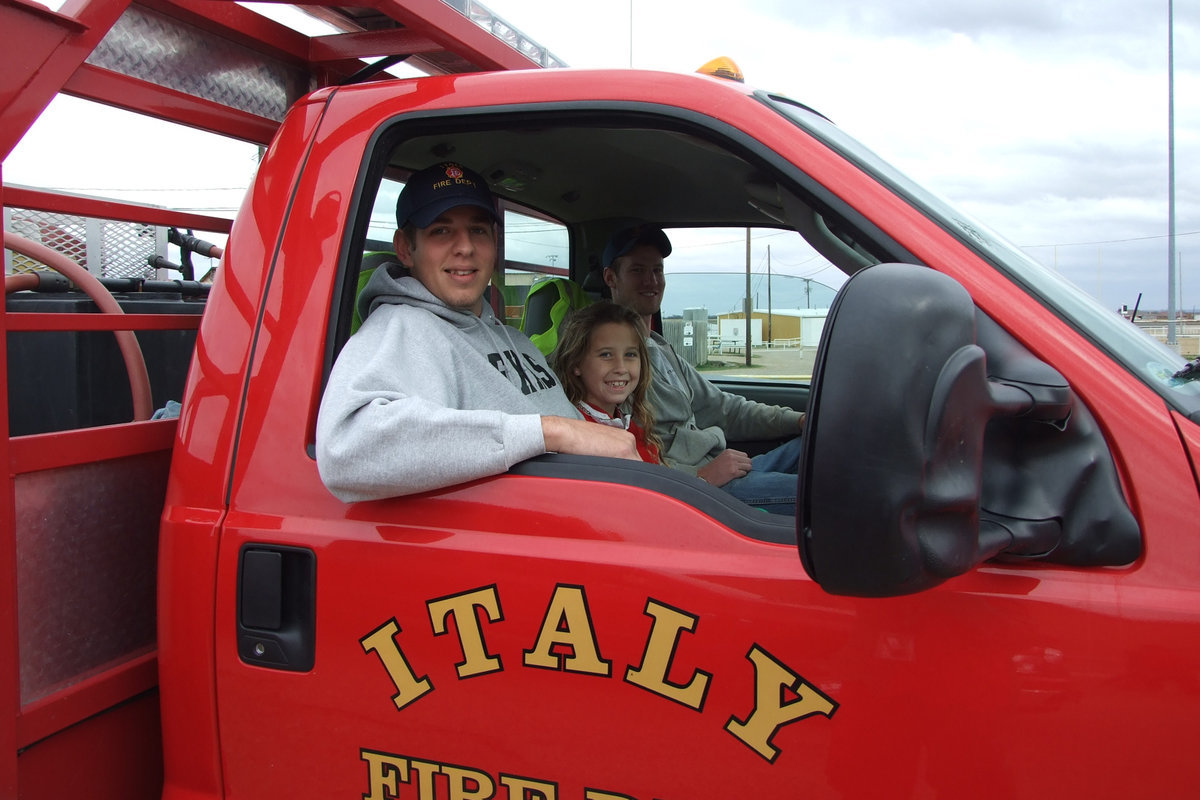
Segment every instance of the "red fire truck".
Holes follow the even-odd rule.
[[[140,311],[134,288],[101,283],[125,313],[39,307],[33,287],[12,292],[4,318],[9,377],[4,569],[13,588],[4,609],[5,754],[0,782],[6,796],[471,798],[1012,797],[1185,796],[1200,778],[1193,720],[1200,702],[1198,481],[1200,390],[1190,364],[899,173],[816,111],[768,90],[708,75],[541,68],[436,0],[323,9],[345,32],[309,40],[218,0],[125,4],[97,0],[62,15],[4,0],[5,59],[22,63],[0,97],[7,147],[58,90],[270,144],[234,222],[4,187],[5,208],[49,209],[229,235],[202,313],[187,313],[187,299]],[[800,239],[848,277],[829,310],[810,378],[714,378],[723,390],[808,412],[795,518],[761,513],[691,476],[655,465],[549,453],[484,480],[380,501],[342,504],[322,486],[314,459],[315,415],[330,368],[351,332],[360,277],[390,245],[389,214],[410,173],[448,157],[477,169],[490,182],[505,215],[495,306],[506,305],[521,277],[518,232],[553,237],[566,255],[554,269],[585,295],[593,287],[606,237],[631,220],[683,229],[769,229]],[[303,74],[281,122],[165,84],[165,64],[140,77],[93,61],[134,16],[249,49],[253,66],[277,60]],[[103,413],[66,430],[13,431],[23,367],[46,359],[27,338],[137,330],[142,357],[114,356]],[[359,57],[442,53],[440,75],[400,79],[360,74]],[[182,329],[190,367],[175,396],[147,341]],[[178,399],[179,418],[139,418]],[[61,367],[83,376],[87,352]]]

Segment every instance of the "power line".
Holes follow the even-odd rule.
[[[1085,242],[1063,243],[1036,245],[1019,245],[1023,248],[1052,247],[1089,246],[1097,245],[1123,243],[1138,241],[1143,241],[1168,238],[1168,234],[1128,238],[1122,239],[1093,241]],[[1191,232],[1175,234],[1176,238],[1183,236],[1188,236],[1200,234],[1200,230]]]

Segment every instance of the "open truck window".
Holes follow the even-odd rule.
[[[500,268],[491,291],[501,293],[506,322],[521,327],[527,291],[545,276],[566,278],[591,301],[607,296],[600,255],[611,232],[634,222],[650,222],[668,229],[676,248],[666,262],[668,282],[660,327],[670,342],[721,388],[763,402],[803,411],[822,318],[843,278],[863,266],[908,255],[827,190],[737,131],[682,117],[631,108],[615,114],[576,109],[553,113],[481,114],[476,118],[402,120],[379,132],[363,164],[340,295],[335,298],[330,352],[336,354],[347,333],[344,321],[361,286],[358,260],[390,246],[396,197],[406,175],[449,156],[484,176],[505,211]],[[792,531],[761,530],[764,514],[689,476],[655,467],[549,454],[517,466],[515,471],[618,482],[653,488],[696,505],[755,537],[789,539]],[[757,263],[751,263],[750,366],[746,364],[746,238],[758,247]],[[779,441],[730,441],[728,446],[752,453],[769,451]],[[798,277],[797,266],[826,277],[824,281]],[[778,255],[783,276],[765,261]]]

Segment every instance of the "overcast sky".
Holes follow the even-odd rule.
[[[483,0],[493,10],[573,67],[644,67],[685,73],[720,55],[737,61],[751,85],[785,94],[817,109],[910,176],[982,221],[1043,263],[1057,269],[1110,308],[1133,304],[1142,292],[1142,309],[1166,308],[1168,278],[1168,0],[1065,0],[845,0],[835,3],[794,0],[690,1],[625,0],[585,3],[563,0]],[[188,157],[189,148],[163,141],[157,153],[127,120],[82,124],[73,100],[59,98],[37,124],[68,131],[74,141],[86,127],[87,139],[65,151],[60,139],[28,137],[4,164],[3,180],[112,195],[112,187],[160,191],[164,206],[234,209],[255,167],[254,149],[237,142],[217,155],[205,141],[205,158]],[[1175,5],[1176,243],[1181,311],[1200,306],[1200,50],[1197,46],[1200,0],[1179,0]],[[138,144],[137,159],[150,170],[135,170],[121,157],[95,158],[96,145],[105,132]],[[161,186],[203,187],[224,192],[191,191],[184,199]]]
[[[999,232],[1039,261],[1057,269],[1112,309],[1143,294],[1142,308],[1166,308],[1168,280],[1168,0],[1063,0],[845,0],[841,3],[753,0],[743,2],[628,0],[586,4],[549,0],[484,0],[488,6],[572,66],[647,68],[689,72],[715,56],[729,56],[739,64],[749,85],[780,92],[816,108],[904,172]],[[1176,219],[1181,311],[1200,305],[1200,50],[1197,46],[1200,0],[1177,0],[1174,8]]]

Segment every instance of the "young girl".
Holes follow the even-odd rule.
[[[651,375],[644,322],[635,311],[609,301],[601,301],[568,314],[559,330],[557,347],[550,357],[551,365],[559,376],[568,399],[575,404],[589,421],[625,428],[634,434],[642,460],[661,464],[661,442],[653,432],[654,417],[647,396]]]

